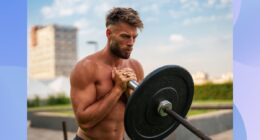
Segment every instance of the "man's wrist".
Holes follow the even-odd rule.
[[[121,95],[123,92],[122,88],[115,86],[112,90],[112,94],[116,94]]]

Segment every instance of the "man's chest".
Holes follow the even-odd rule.
[[[95,85],[96,87],[97,99],[99,99],[103,97],[111,91],[111,90],[114,86],[114,82],[112,78],[112,67],[102,66],[101,66],[95,71],[98,73],[96,79],[97,77]],[[124,66],[119,67],[122,68],[127,68],[125,67],[131,68],[131,67],[126,65]]]
[[[109,93],[109,91],[113,88],[114,84],[112,78],[112,70],[110,69],[99,69],[97,70],[98,74],[97,75],[95,84],[96,88],[97,99],[99,99],[103,97],[104,96]]]

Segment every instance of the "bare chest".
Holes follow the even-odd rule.
[[[96,84],[95,82],[96,90],[96,99],[98,100],[100,99],[110,92],[114,86],[114,83],[112,77],[112,67],[105,65],[103,65],[101,64],[96,71],[97,75],[96,76]],[[125,64],[125,65],[120,66],[120,69],[128,67],[129,68],[130,68],[134,69],[130,66]],[[123,100],[125,100],[124,98],[123,96]]]
[[[98,71],[97,79],[95,84],[96,88],[96,90],[97,100],[101,98],[107,94],[109,93],[109,92],[113,87],[114,86],[112,78],[112,71],[109,69],[100,69],[96,70]]]

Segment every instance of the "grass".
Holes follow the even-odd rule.
[[[61,110],[61,111],[50,112],[50,114],[60,116],[67,116],[74,117],[74,113],[73,113],[72,109],[71,104],[66,104],[68,105],[56,105],[52,106],[36,107],[28,108],[28,111],[44,111]],[[210,100],[208,101],[193,101],[192,105],[193,104],[197,104],[195,105],[204,104],[231,104],[233,103],[232,100],[213,100],[215,101]],[[192,116],[207,113],[217,111],[215,110],[190,110],[187,116]],[[71,109],[71,110],[67,110],[67,109]]]
[[[48,112],[48,114],[57,116],[68,117],[74,117],[74,115],[73,111],[61,111],[57,112]],[[188,117],[196,115],[203,114],[216,111],[217,110],[190,110],[187,115]]]
[[[68,109],[72,109],[72,108],[71,104],[66,104],[68,105],[52,105],[48,106],[36,107],[30,107],[26,110],[30,112],[31,111],[37,111],[48,110],[52,111],[50,110],[61,110]]]
[[[198,115],[207,113],[217,111],[215,110],[190,110],[187,115],[188,117]]]
[[[67,117],[75,117],[73,111],[72,110],[70,111],[65,111],[51,112],[47,112],[48,115],[54,116]]]
[[[195,100],[191,103],[194,104],[233,104],[233,101],[231,100]]]
[[[233,101],[231,100],[196,100],[192,102],[192,105],[202,105],[206,104],[215,105],[221,104],[232,105],[233,103]],[[204,109],[206,110],[190,110],[187,115],[188,116],[192,116],[196,115],[203,114],[211,112],[217,111],[219,110],[215,110],[209,109],[210,110]]]

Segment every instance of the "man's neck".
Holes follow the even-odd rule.
[[[113,67],[117,67],[121,65],[123,63],[123,59],[118,57],[113,54],[112,53],[109,49],[109,46],[106,46],[101,52],[101,56],[106,64],[107,64]]]

